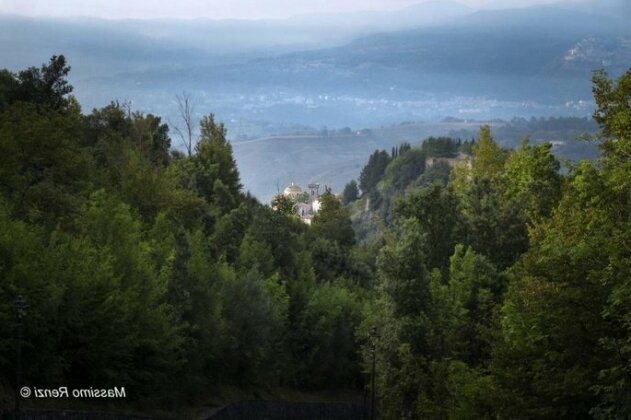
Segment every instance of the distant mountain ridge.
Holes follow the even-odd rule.
[[[87,54],[91,46],[106,48],[105,41],[123,55],[130,47],[141,53],[141,58],[151,51],[173,54],[188,53],[187,59],[195,58],[195,54],[218,58],[274,55],[305,49],[322,48],[345,44],[358,37],[374,32],[391,31],[440,23],[466,15],[473,10],[454,2],[430,1],[392,12],[361,12],[326,15],[302,16],[286,19],[241,20],[183,19],[156,19],[152,20],[130,19],[113,20],[90,17],[48,18],[0,14],[0,50],[9,67],[16,69],[24,68],[26,57],[45,49],[55,48],[66,53]]]
[[[423,75],[441,76],[454,75],[466,80],[467,75],[497,76],[500,85],[503,76],[529,78],[536,84],[546,78],[563,79],[569,84],[563,87],[568,94],[585,95],[585,89],[579,90],[571,87],[575,80],[581,80],[588,88],[591,72],[600,67],[608,69],[613,73],[621,73],[631,62],[629,47],[631,40],[631,28],[624,17],[600,16],[596,18],[585,12],[549,6],[516,10],[480,11],[444,25],[392,33],[376,34],[361,38],[341,47],[301,53],[294,53],[275,59],[289,73],[295,74],[315,66],[324,73],[322,79],[329,72],[353,78],[389,85],[400,85],[408,75],[419,75],[418,80],[411,80],[402,88],[419,89],[431,88],[421,81]],[[448,79],[447,83],[431,82],[437,90],[455,90]],[[456,86],[460,95],[472,91],[466,87]],[[579,53],[570,65],[567,56],[573,52]],[[524,93],[533,95],[532,87],[528,86]],[[508,97],[515,93],[507,89]],[[476,88],[473,93],[483,93]]]

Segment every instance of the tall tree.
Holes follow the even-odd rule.
[[[526,138],[517,150],[511,153],[506,162],[504,173],[505,199],[517,201],[522,206],[529,217],[533,218],[550,215],[560,199],[562,178],[559,172],[560,163],[551,152],[552,145],[548,143],[543,143],[539,145],[530,145]]]
[[[169,151],[171,144],[171,140],[168,134],[169,129],[168,125],[161,122],[161,118],[150,114],[144,115],[141,113],[133,113],[131,136],[135,146],[154,166],[166,166],[169,160]]]
[[[241,187],[239,173],[233,156],[231,143],[226,139],[227,131],[222,123],[215,122],[214,115],[210,114],[202,119],[200,123],[200,138],[196,146],[196,151],[193,161],[195,165],[195,183],[198,191],[208,202],[214,203],[225,212],[235,207],[238,201]]]
[[[357,199],[359,195],[359,191],[357,183],[355,180],[352,180],[348,183],[347,183],[344,189],[343,194],[343,200],[344,204],[348,204],[356,200],[358,200]]]
[[[432,245],[428,252],[426,266],[431,269],[438,268],[445,272],[448,266],[449,259],[453,252],[459,227],[459,221],[457,209],[457,203],[452,193],[447,189],[437,184],[412,192],[404,199],[398,202],[395,207],[395,215],[400,218],[415,218]]]
[[[390,157],[386,151],[382,150],[376,150],[370,157],[368,163],[362,170],[359,179],[359,186],[363,194],[370,193],[381,179],[390,160]]]
[[[506,154],[497,144],[491,136],[490,127],[484,124],[480,129],[479,139],[473,148],[473,176],[478,177],[485,176],[491,178],[498,176],[502,171]]]
[[[42,68],[31,67],[17,74],[18,86],[15,92],[14,100],[37,103],[55,109],[60,109],[67,103],[66,95],[72,92],[73,88],[65,78],[68,74],[70,70],[63,55],[53,55],[48,64],[41,67]]]
[[[326,193],[321,196],[321,207],[318,213],[314,216],[312,226],[315,233],[335,242],[342,247],[351,247],[355,242],[354,233],[348,211],[335,196],[330,193]]]

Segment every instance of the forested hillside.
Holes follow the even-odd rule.
[[[81,110],[66,79],[69,68],[61,55],[41,67],[0,74],[0,384],[6,391],[0,403],[10,407],[18,343],[22,348],[23,384],[45,387],[127,387],[127,404],[143,402],[169,410],[198,403],[210,388],[229,386],[237,392],[251,390],[367,390],[373,359],[378,412],[383,419],[548,418],[628,418],[631,414],[631,319],[631,70],[614,83],[603,73],[594,74],[595,119],[601,130],[601,159],[576,163],[564,174],[548,143],[532,144],[525,140],[515,151],[500,147],[487,126],[473,142],[431,138],[419,148],[408,144],[372,155],[358,182],[349,183],[342,201],[327,193],[311,227],[301,222],[289,208],[262,204],[244,192],[225,127],[210,114],[201,119],[197,147],[184,154],[172,149],[169,129],[161,118],[114,103],[88,113]],[[355,235],[350,220],[360,212],[369,213],[370,235]],[[16,316],[15,303],[19,295],[29,304]],[[18,317],[22,324],[23,340],[17,341]]]
[[[631,160],[631,70],[614,83],[602,72],[594,74],[595,120],[601,128],[599,146],[603,156],[598,160],[573,163],[566,174],[560,174],[560,163],[551,152],[551,143],[530,144],[526,138],[516,150],[503,149],[495,142],[487,125],[472,144],[445,138],[426,140],[420,148],[375,151],[358,180],[364,195],[349,198],[355,224],[364,239],[380,241],[376,271],[376,285],[363,326],[376,328],[370,339],[377,359],[377,385],[383,418],[457,419],[476,418],[533,419],[630,418],[630,375],[631,235]],[[459,161],[435,159],[429,168],[430,157],[449,157],[461,153]],[[364,361],[370,358],[370,347],[364,347]]]
[[[45,387],[99,387],[126,386],[128,398],[175,406],[205,394],[206,387],[228,385],[242,389],[284,387],[307,390],[357,388],[363,383],[356,330],[361,322],[372,280],[371,259],[353,245],[352,229],[346,232],[350,237],[338,238],[329,225],[345,214],[342,208],[324,210],[309,230],[300,220],[278,213],[241,192],[240,178],[224,128],[211,114],[201,120],[199,142],[190,156],[171,150],[168,128],[159,117],[127,109],[116,103],[83,115],[65,79],[69,70],[62,55],[41,68],[30,68],[16,75],[3,71],[0,88],[0,365],[2,384],[14,386],[17,325],[11,304],[21,294],[29,305],[23,321],[23,384]],[[11,405],[9,396],[4,396],[3,405]]]

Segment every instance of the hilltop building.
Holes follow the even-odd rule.
[[[307,191],[303,191],[300,186],[292,182],[292,183],[285,188],[282,195],[294,202],[294,210],[303,222],[310,224],[315,214],[319,211],[321,206],[319,189],[320,185],[317,183],[309,183]]]

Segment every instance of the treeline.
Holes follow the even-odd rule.
[[[537,142],[548,140],[555,142],[554,153],[561,160],[570,160],[575,162],[595,159],[600,156],[600,152],[595,142],[584,141],[585,138],[595,138],[599,129],[598,125],[592,118],[563,117],[532,118],[528,119],[522,118],[514,118],[507,122],[500,120],[494,129],[494,133],[502,147],[514,148],[518,146],[523,138],[527,136]],[[463,129],[450,131],[449,135],[453,137],[470,138],[474,133],[468,130]]]
[[[581,130],[585,132],[594,132],[598,130],[598,125],[593,119],[576,117],[540,117],[538,118],[532,117],[528,119],[524,118],[516,117],[509,121],[509,126],[517,128],[539,131],[551,131],[574,130]]]
[[[631,417],[631,105],[631,70],[613,84],[603,72],[593,78],[597,108],[594,117],[601,130],[601,159],[576,163],[563,175],[549,143],[533,145],[526,140],[515,150],[504,149],[492,138],[489,127],[482,127],[469,159],[462,160],[450,171],[447,183],[407,184],[405,194],[393,201],[391,227],[380,225],[382,246],[377,259],[377,272],[371,308],[360,329],[367,342],[362,348],[366,367],[376,355],[377,389],[383,419],[533,419],[577,419],[581,418],[620,419]],[[380,173],[378,184],[361,182],[364,198],[352,206],[363,208],[366,197],[373,201],[372,191],[386,191],[392,164],[407,154],[393,159],[382,152],[375,152],[362,175]],[[420,157],[423,150],[411,148],[416,154]]]
[[[355,331],[362,320],[368,290],[372,285],[374,259],[369,251],[353,246],[354,238],[347,212],[330,194],[323,199],[323,207],[310,229],[295,217],[276,212],[244,193],[224,126],[209,115],[201,119],[199,140],[189,157],[172,149],[168,126],[157,116],[131,111],[117,102],[83,115],[66,79],[69,68],[61,55],[40,68],[30,68],[16,74],[0,71],[0,382],[9,388],[14,386],[18,326],[14,301],[22,295],[29,306],[23,313],[22,384],[41,387],[126,387],[128,398],[162,404],[180,404],[207,394],[207,387],[233,386],[243,389],[286,387],[306,390],[360,388],[363,380]]]

